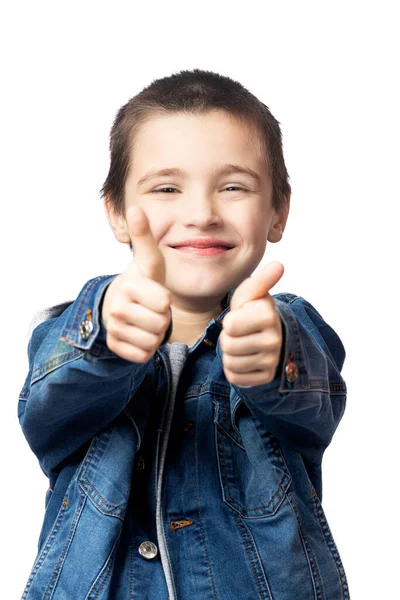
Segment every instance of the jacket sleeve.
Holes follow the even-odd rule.
[[[110,350],[106,343],[106,329],[101,317],[101,307],[106,289],[117,274],[109,276],[105,275],[90,279],[83,287],[75,301],[71,302],[58,316],[51,316],[34,328],[28,343],[28,353],[29,371],[19,396],[18,417],[24,435],[31,449],[37,457],[43,472],[47,475],[109,423],[121,412],[138,389],[146,375],[151,361],[139,364],[123,359]],[[171,332],[172,322],[167,334]]]
[[[231,405],[232,424],[236,425],[236,412],[240,403],[244,402],[253,414],[269,431],[288,442],[308,460],[314,463],[320,463],[324,451],[329,444],[345,410],[347,391],[341,372],[345,358],[345,351],[342,341],[332,327],[326,323],[320,314],[309,301],[293,294],[282,293],[274,296],[275,304],[282,321],[283,331],[283,342],[280,362],[276,370],[274,379],[268,383],[246,388],[232,384]],[[217,350],[222,358],[222,351],[218,343]]]

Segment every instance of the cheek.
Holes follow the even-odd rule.
[[[246,218],[243,218],[240,224],[240,231],[243,237],[247,243],[253,246],[258,247],[262,247],[265,243],[267,236],[267,228],[264,215],[251,215]]]

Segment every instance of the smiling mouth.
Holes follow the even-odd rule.
[[[180,246],[178,247],[171,247],[172,249],[189,254],[200,256],[206,256],[221,255],[227,253],[234,248],[228,248],[224,246],[211,246],[202,248],[190,246]]]

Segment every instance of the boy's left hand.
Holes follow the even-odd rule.
[[[230,305],[230,311],[224,318],[222,324],[223,328],[219,337],[221,348],[223,352],[223,366],[226,378],[232,384],[251,387],[272,381],[279,363],[282,341],[282,323],[273,298],[269,293],[270,289],[279,281],[285,270],[281,263],[275,261],[266,265],[257,275],[245,279],[237,288],[232,297]]]

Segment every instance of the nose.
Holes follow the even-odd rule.
[[[178,215],[185,226],[194,226],[200,229],[205,229],[211,225],[220,224],[222,220],[217,203],[210,197],[206,194],[201,192],[188,194],[183,203],[179,206]]]

